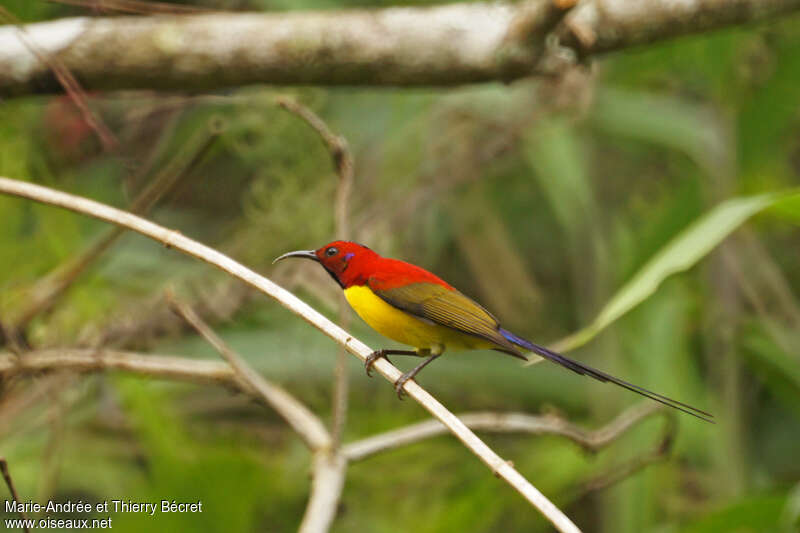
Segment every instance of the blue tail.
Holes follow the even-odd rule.
[[[499,333],[510,342],[582,375],[586,375],[602,382],[609,382],[668,406],[714,424],[713,415],[684,403],[653,392],[615,377],[586,365],[520,337],[500,327]]]

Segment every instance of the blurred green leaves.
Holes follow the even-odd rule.
[[[735,198],[722,203],[694,222],[668,243],[645,264],[629,281],[625,283],[603,307],[591,324],[554,344],[554,349],[564,351],[571,350],[586,344],[604,329],[655,292],[661,283],[671,275],[689,269],[725,239],[733,231],[755,214],[786,201],[794,202],[800,195],[797,191],[781,193],[770,193],[748,197]]]

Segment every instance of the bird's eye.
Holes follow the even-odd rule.
[[[330,257],[335,256],[339,252],[337,248],[335,247],[330,247],[325,250],[325,252],[326,256]]]

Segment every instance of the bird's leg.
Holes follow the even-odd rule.
[[[383,349],[372,352],[365,360],[365,369],[368,376],[371,377],[371,369],[377,359],[382,358],[380,357],[386,358],[387,355],[410,355],[419,356],[418,351],[408,350],[393,350]]]
[[[406,382],[416,376],[418,372],[431,362],[442,354],[442,352],[435,352],[428,355],[430,356],[411,370],[405,373],[395,382],[394,387],[399,399],[403,400],[404,391],[403,387]]]

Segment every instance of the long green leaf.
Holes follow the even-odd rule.
[[[787,201],[793,201],[800,197],[800,191],[792,190],[788,192],[769,193],[753,196],[736,198],[723,202],[694,222],[669,242],[646,263],[611,299],[602,309],[591,324],[554,344],[553,348],[560,351],[567,351],[584,345],[604,329],[654,293],[662,282],[672,274],[686,270],[695,264],[749,218],[765,209]]]

